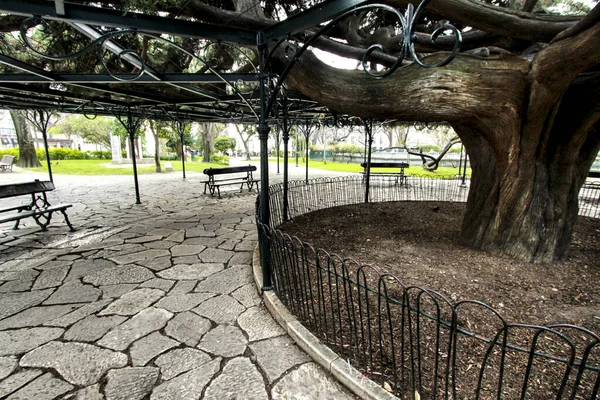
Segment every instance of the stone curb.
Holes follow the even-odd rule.
[[[325,345],[296,319],[279,299],[274,291],[267,291],[262,294],[265,305],[271,314],[296,343],[303,350],[315,361],[328,371],[341,383],[362,399],[367,400],[399,400],[399,399],[365,376]],[[258,244],[253,252],[253,273],[255,282],[259,290],[262,288],[262,272]]]

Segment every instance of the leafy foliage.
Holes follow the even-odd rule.
[[[214,141],[214,148],[218,151],[222,152],[223,153],[227,152],[227,150],[232,149],[230,150],[235,150],[236,146],[236,140],[233,138],[222,136],[221,137],[217,137]]]

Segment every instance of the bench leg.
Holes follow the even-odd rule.
[[[69,227],[71,232],[75,231],[75,229],[70,222],[67,214],[65,210],[60,210],[64,217],[66,223]]]
[[[46,231],[47,227],[50,223],[52,216],[53,212],[51,211],[47,213],[47,217],[45,214],[35,215],[33,217],[37,225],[40,226],[42,231]]]

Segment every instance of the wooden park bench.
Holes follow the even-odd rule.
[[[12,171],[12,169],[15,157],[10,155],[4,154],[1,159],[0,162],[0,170],[2,171],[6,171],[8,170]]]
[[[21,219],[32,217],[44,232],[51,221],[52,214],[57,211],[62,213],[66,223],[69,227],[71,231],[75,231],[69,220],[65,210],[73,205],[69,204],[60,204],[52,206],[47,199],[46,192],[54,190],[55,186],[52,182],[36,180],[33,182],[0,185],[0,199],[12,198],[20,196],[30,196],[30,202],[2,209],[0,209],[0,223],[16,221],[13,229],[18,229]]]
[[[370,176],[385,176],[394,177],[396,184],[400,183],[400,185],[406,184],[406,181],[408,176],[404,173],[404,169],[409,167],[409,164],[405,162],[371,162],[370,167]],[[363,180],[367,173],[367,163],[364,162],[360,164],[363,169]],[[375,169],[382,169],[384,168],[389,170],[387,171],[372,171]],[[389,171],[390,168],[397,169],[397,171]]]
[[[213,197],[216,192],[221,199],[220,190],[220,186],[235,185],[240,184],[240,192],[242,192],[245,184],[250,192],[255,185],[258,187],[258,180],[254,179],[252,173],[257,170],[257,166],[246,165],[248,166],[242,166],[218,168],[209,168],[204,170],[203,173],[208,176],[208,180],[203,182],[205,184],[204,189],[204,193],[206,193],[207,187]]]

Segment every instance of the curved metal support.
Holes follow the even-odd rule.
[[[378,44],[370,46],[364,53],[362,63],[365,72],[371,76],[381,78],[388,76],[398,69],[405,59],[412,60],[422,67],[433,68],[444,66],[453,60],[458,53],[462,42],[462,37],[460,31],[452,25],[445,25],[435,30],[430,37],[433,43],[445,30],[451,30],[455,36],[455,45],[451,53],[442,61],[435,64],[425,64],[418,57],[414,49],[414,44],[416,40],[415,32],[416,24],[423,9],[432,0],[423,0],[415,12],[413,5],[409,3],[405,17],[394,8],[383,4],[371,4],[352,8],[334,18],[304,42],[303,46],[296,50],[291,57],[286,56],[290,61],[278,78],[278,82],[272,92],[273,93],[266,108],[268,113],[272,112],[277,94],[290,71],[303,53],[321,36],[341,20],[357,12],[378,9],[383,9],[397,16],[404,33],[401,50],[397,59],[391,67],[380,73],[374,72],[367,68],[368,59],[375,50],[383,51],[384,47]],[[281,39],[274,47],[267,59],[268,60],[286,39]],[[291,49],[291,45],[286,51]]]
[[[44,58],[57,61],[62,61],[75,58],[95,48],[97,57],[102,66],[110,76],[117,80],[124,81],[133,81],[138,79],[150,70],[141,56],[131,49],[121,49],[115,50],[115,45],[110,48],[115,52],[118,61],[126,61],[133,65],[138,71],[132,74],[129,74],[125,77],[114,73],[109,69],[102,56],[102,50],[108,43],[111,39],[127,34],[138,35],[143,35],[162,42],[174,47],[180,51],[198,61],[202,64],[214,75],[231,88],[232,92],[242,100],[258,122],[259,117],[250,103],[236,85],[237,82],[233,83],[224,78],[210,63],[174,42],[153,33],[131,29],[126,29],[113,31],[100,35],[82,48],[72,53],[63,55],[54,55],[38,50],[30,40],[27,34],[28,30],[33,26],[38,25],[42,25],[42,33],[49,33],[49,23],[42,18],[36,17],[31,17],[26,19],[21,23],[20,32],[21,38],[27,47],[36,54]],[[256,66],[246,54],[245,56],[256,72]],[[214,44],[210,43],[205,48]]]

